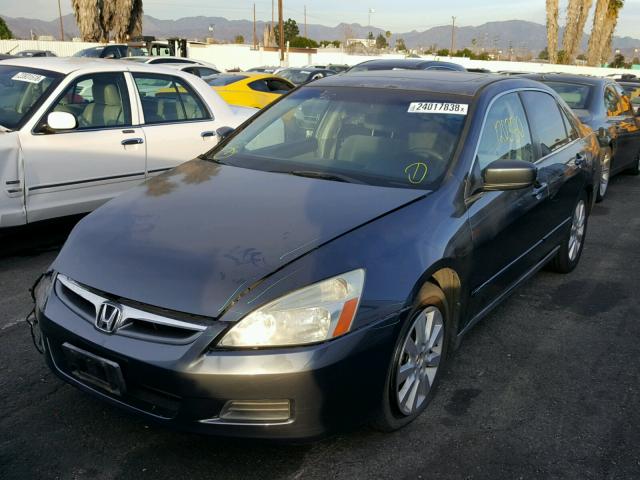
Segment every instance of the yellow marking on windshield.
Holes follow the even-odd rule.
[[[428,167],[425,163],[421,162],[417,162],[409,165],[404,169],[404,171],[410,183],[415,184],[420,184],[426,179],[428,172]]]
[[[524,127],[520,118],[519,117],[511,116],[497,121],[494,123],[494,127],[499,144],[507,144],[521,140],[525,138],[525,134]]]

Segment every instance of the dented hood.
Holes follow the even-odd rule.
[[[236,296],[255,282],[320,245],[365,223],[424,196],[424,191],[408,189],[379,187],[305,178],[220,165],[200,160],[194,160],[158,177],[110,202],[83,219],[73,231],[53,266],[58,271],[85,285],[125,298],[169,309],[216,318]]]

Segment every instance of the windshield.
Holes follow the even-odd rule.
[[[72,56],[77,57],[88,57],[99,58],[105,47],[101,46],[100,47],[96,47],[88,48],[77,52]]]
[[[30,117],[33,112],[47,96],[50,90],[54,88],[62,77],[62,74],[43,70],[7,65],[1,65],[0,70],[0,125],[13,130],[21,127]]]
[[[375,185],[425,189],[433,189],[438,185],[451,163],[466,119],[467,102],[453,97],[443,98],[442,94],[384,89],[333,87],[306,87],[289,94],[254,120],[218,151],[214,151],[213,161],[246,168],[312,176],[319,176]]]
[[[204,78],[207,84],[213,87],[226,86],[239,81],[246,79],[248,77],[241,75],[214,75]]]
[[[556,91],[559,95],[567,104],[571,109],[588,109],[588,101],[591,87],[587,85],[576,84],[560,82],[544,82],[550,87]]]
[[[288,80],[297,85],[301,84],[306,82],[311,72],[307,70],[300,70],[286,69],[279,72],[278,76],[282,77]]]

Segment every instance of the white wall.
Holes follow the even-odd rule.
[[[278,52],[255,51],[248,45],[209,45],[189,44],[189,57],[216,64],[220,68],[226,70],[236,68],[245,69],[265,65],[276,66],[280,64]],[[520,62],[471,60],[466,58],[460,58],[434,57],[428,56],[429,59],[437,59],[455,62],[469,68],[484,68],[494,71],[561,72],[585,74],[600,76],[610,75],[616,73],[630,73],[630,70],[543,64]],[[319,49],[317,54],[293,53],[288,53],[286,62],[289,66],[298,67],[310,64],[324,64],[331,63],[352,65],[375,58],[403,58],[403,55],[392,54],[376,56],[349,55],[338,49]],[[32,49],[51,50],[59,56],[70,56],[82,49],[98,45],[98,43],[47,41],[13,40],[0,40],[0,53],[16,53],[21,50]]]
[[[81,42],[72,42],[29,40],[0,40],[0,53],[14,54],[23,50],[49,50],[59,56],[70,56],[83,49],[99,45],[99,43]]]

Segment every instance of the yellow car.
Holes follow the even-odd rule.
[[[227,103],[239,106],[257,108],[261,109],[268,105],[275,100],[295,87],[292,83],[287,80],[271,74],[247,72],[219,74],[203,78]]]

